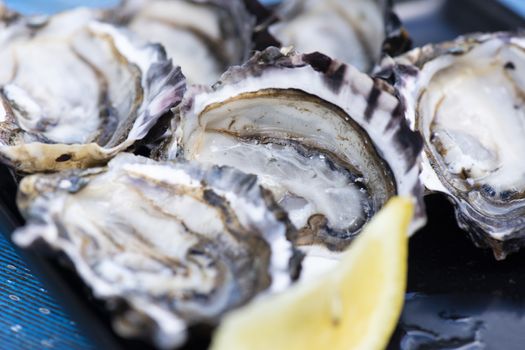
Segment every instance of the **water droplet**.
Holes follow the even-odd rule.
[[[47,315],[51,313],[49,309],[41,307],[41,308],[38,309],[40,313],[41,312],[43,314]]]
[[[19,301],[20,299],[18,296],[14,295],[9,295],[9,298],[14,301]]]
[[[15,270],[17,269],[16,266],[9,264],[6,265],[6,266],[8,269]]]
[[[17,324],[15,325],[14,325],[10,327],[11,331],[15,332],[19,332],[22,328],[22,326],[18,324]]]

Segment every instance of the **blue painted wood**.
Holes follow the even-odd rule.
[[[9,7],[21,13],[28,14],[46,14],[58,12],[79,6],[96,7],[109,7],[118,4],[119,0],[43,0],[4,0],[4,3]]]
[[[32,272],[26,263],[8,239],[11,227],[4,217],[0,217],[0,275],[0,348],[4,350],[33,349],[77,349],[82,350],[95,348],[90,343],[79,331],[76,324],[63,308],[59,305],[44,287],[41,281]]]
[[[21,13],[28,14],[47,14],[61,11],[79,6],[98,7],[109,7],[118,3],[120,0],[44,0],[46,1],[38,0],[4,0],[5,3],[11,8]],[[281,1],[279,0],[260,0],[264,4],[275,4]]]
[[[511,9],[516,13],[525,18],[525,1],[523,0],[498,0],[502,3]]]

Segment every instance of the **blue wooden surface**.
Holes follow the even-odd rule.
[[[4,0],[5,3],[11,8],[25,14],[34,14],[51,13],[60,11],[79,6],[102,7],[109,7],[118,3],[120,0]],[[262,0],[261,3],[272,4],[278,3],[281,0]]]
[[[4,0],[7,6],[19,12],[26,14],[36,14],[51,13],[61,11],[79,6],[102,7],[108,7],[117,4],[120,0]]]
[[[522,16],[523,17],[525,17],[525,0],[499,0],[500,2],[504,4],[515,12]]]
[[[63,308],[59,306],[44,287],[40,280],[33,274],[26,263],[5,235],[0,234],[0,349],[4,350],[33,349],[93,349],[89,341],[80,334],[75,323]],[[11,226],[0,218],[0,231],[5,234],[9,233]]]

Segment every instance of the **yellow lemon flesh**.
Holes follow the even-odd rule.
[[[229,314],[223,321],[214,336],[212,350],[227,350],[262,349],[266,350],[321,349],[339,350],[360,349],[384,349],[394,329],[402,308],[406,284],[407,266],[408,227],[413,215],[413,205],[409,199],[397,197],[390,200],[386,205],[372,220],[344,254],[341,260],[334,269],[319,278],[299,283],[284,293],[261,298],[244,307]]]

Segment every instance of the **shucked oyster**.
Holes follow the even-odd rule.
[[[145,137],[158,120],[180,101],[185,88],[184,78],[178,67],[174,67],[159,45],[147,45],[131,40],[127,35],[111,26],[94,21],[94,13],[87,10],[76,10],[45,18],[16,17],[4,20],[0,38],[0,156],[4,162],[21,172],[48,171],[91,166],[103,163],[116,154],[134,145],[136,141]]]
[[[106,300],[123,301],[128,310],[118,309],[115,321],[115,330],[125,336],[153,336],[155,343],[164,348],[179,345],[184,341],[188,326],[199,323],[215,323],[225,311],[243,304],[268,287],[274,292],[287,287],[295,273],[293,249],[286,236],[290,227],[283,211],[277,207],[270,194],[258,185],[257,178],[227,167],[203,168],[193,163],[162,163],[124,153],[111,160],[107,168],[69,171],[50,175],[34,175],[24,178],[21,183],[18,204],[28,224],[13,235],[19,245],[26,246],[42,241],[54,249],[64,252],[96,297]]]
[[[270,32],[285,46],[293,45],[298,52],[310,52],[319,51],[331,57],[353,65],[362,71],[369,71],[380,58],[383,43],[388,33],[396,31],[399,24],[397,18],[390,13],[389,0],[285,0],[277,10],[280,20],[269,28]],[[397,28],[390,28],[390,20],[395,22]],[[406,33],[401,34],[406,37]]]
[[[160,42],[166,48],[168,56],[175,62],[182,67],[183,72],[190,82],[194,83],[209,84],[216,82],[222,73],[231,65],[239,64],[248,58],[251,48],[251,37],[256,20],[247,11],[242,0],[124,0],[122,5],[116,9],[114,15],[119,23],[123,24],[143,38],[153,42]]]
[[[308,54],[284,54],[274,47],[257,54],[245,66],[232,68],[222,76],[222,80],[211,88],[196,87],[189,91],[180,107],[180,121],[176,134],[178,139],[167,145],[162,155],[171,160],[178,155],[193,160],[236,167],[247,173],[257,174],[262,184],[271,191],[288,213],[292,222],[299,230],[293,242],[308,251],[313,259],[313,250],[338,252],[344,249],[352,239],[392,195],[399,194],[413,197],[416,201],[420,202],[419,165],[420,138],[405,123],[399,103],[382,81],[375,81],[353,68],[318,53]],[[424,213],[420,205],[414,227],[421,225],[424,220]]]
[[[423,135],[424,143],[423,181],[428,189],[448,194],[455,204],[459,225],[469,232],[474,241],[480,246],[492,248],[496,257],[501,260],[509,253],[516,250],[525,243],[525,168],[522,158],[525,147],[525,79],[525,37],[508,33],[460,37],[455,41],[418,48],[395,60],[385,59],[382,75],[393,73],[397,88],[406,106],[406,115],[417,130]]]

